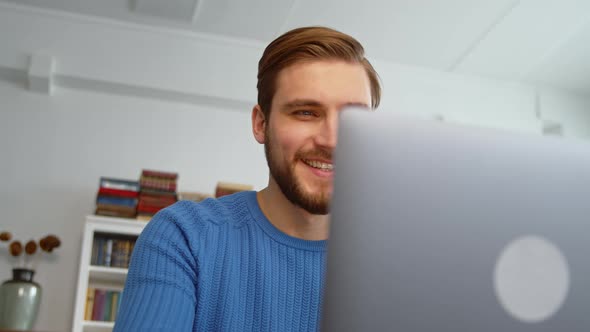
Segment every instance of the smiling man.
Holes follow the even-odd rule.
[[[334,165],[332,155],[337,142],[338,116],[344,107],[353,105],[373,109],[379,105],[380,89],[377,74],[365,57],[362,45],[348,35],[323,27],[293,29],[273,41],[265,50],[259,63],[258,82],[258,103],[252,110],[252,128],[255,139],[264,146],[270,172],[268,186],[259,192],[245,192],[197,203],[183,201],[163,210],[152,219],[136,243],[114,331],[318,331],[320,321],[327,241],[329,229],[329,207],[332,194]]]

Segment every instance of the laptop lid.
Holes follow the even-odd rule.
[[[384,112],[344,111],[341,117],[338,146],[335,155],[335,182],[322,331],[586,331],[590,329],[590,234],[590,145],[585,142],[538,136],[530,136],[489,129],[465,127]]]

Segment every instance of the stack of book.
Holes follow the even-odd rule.
[[[217,198],[235,193],[242,191],[246,191],[254,189],[252,185],[248,185],[235,183],[223,182],[218,182],[216,187],[215,196]]]
[[[148,220],[161,209],[173,204],[177,201],[177,196],[176,194],[178,173],[148,170],[143,170],[140,179],[140,187],[139,202],[137,207],[138,219],[143,220]]]
[[[138,181],[118,179],[105,177],[101,177],[96,202],[96,209],[95,214],[98,215],[131,218],[135,217],[137,213],[136,208],[137,208],[140,186]]]
[[[104,321],[111,322],[115,321],[121,300],[121,291],[117,290],[110,290],[92,287],[88,287],[87,292],[85,315],[84,319],[87,321]]]

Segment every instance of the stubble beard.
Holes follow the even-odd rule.
[[[286,198],[293,204],[303,209],[311,214],[318,215],[325,215],[329,214],[330,208],[330,196],[324,189],[317,192],[306,192],[302,187],[300,181],[296,178],[294,168],[296,162],[290,163],[285,160],[283,164],[273,155],[272,139],[269,139],[265,144],[265,153],[270,174]],[[295,155],[294,160],[309,159],[313,156],[331,159],[331,153],[322,150],[311,152],[300,152]],[[270,138],[267,132],[266,138]]]

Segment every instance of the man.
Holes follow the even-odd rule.
[[[183,201],[162,211],[149,223],[136,243],[117,321],[114,331],[317,331],[319,326],[329,222],[329,204],[332,193],[333,177],[332,153],[336,145],[338,114],[345,107],[351,105],[372,109],[377,107],[380,97],[380,88],[376,72],[365,58],[362,46],[352,37],[328,28],[312,27],[292,30],[273,41],[265,50],[259,63],[258,84],[258,103],[252,110],[252,126],[255,139],[264,146],[270,173],[268,186],[260,192],[245,192],[197,203]]]

